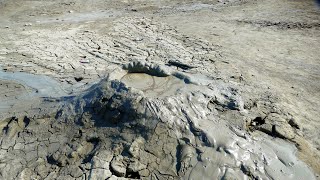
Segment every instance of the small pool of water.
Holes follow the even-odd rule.
[[[35,75],[27,73],[21,72],[8,72],[2,71],[0,68],[0,79],[14,81],[17,83],[21,84],[30,88],[34,90],[28,92],[29,94],[33,96],[46,97],[55,97],[66,96],[68,93],[64,90],[61,87],[61,83],[58,82],[52,78],[42,75]]]

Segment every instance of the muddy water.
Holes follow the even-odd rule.
[[[47,76],[41,75],[35,75],[22,72],[5,72],[0,70],[0,79],[13,81],[23,85],[29,87],[34,90],[28,92],[26,92],[32,96],[47,97],[58,97],[67,95],[67,92],[61,88],[61,84],[53,79]]]
[[[72,12],[62,15],[58,18],[48,18],[38,17],[37,19],[37,23],[59,23],[63,22],[66,23],[76,23],[85,22],[96,21],[100,19],[110,18],[118,16],[126,12],[119,11],[105,10],[104,11],[100,11],[84,12],[80,13],[74,12]]]
[[[174,95],[180,88],[186,86],[186,84],[181,80],[173,76],[160,77],[154,76],[144,73],[128,73],[121,78],[121,81],[127,85],[127,86],[135,88],[140,90],[144,92],[145,95],[149,97],[166,96]]]
[[[57,97],[66,96],[70,93],[61,87],[61,83],[58,82],[51,78],[47,76],[41,75],[36,75],[20,72],[5,72],[0,69],[0,112],[3,113],[10,111],[15,108],[21,109],[22,108],[26,108],[31,105],[38,101],[42,97]]]

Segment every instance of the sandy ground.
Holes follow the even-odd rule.
[[[227,119],[227,124],[243,129],[255,136],[264,136],[259,133],[273,134],[273,124],[280,128],[277,132],[279,137],[296,145],[299,151],[297,156],[311,167],[314,173],[320,173],[320,112],[318,108],[320,104],[320,10],[314,1],[288,0],[260,0],[176,1],[25,1],[13,0],[15,1],[0,1],[0,63],[2,70],[0,74],[0,90],[2,119],[14,116],[23,116],[27,112],[38,117],[49,112],[34,109],[40,105],[39,97],[75,95],[101,79],[107,77],[123,65],[135,61],[140,61],[162,65],[169,64],[169,61],[179,61],[191,66],[192,70],[181,70],[198,78],[198,73],[237,88],[237,93],[242,99],[244,109],[248,111],[248,115],[237,115],[232,111],[219,114],[218,119]],[[167,95],[179,88],[181,82],[168,80],[164,77],[149,77],[150,75],[131,74],[123,76],[122,81],[134,88],[142,88],[147,97],[161,96],[157,92],[168,91]],[[13,77],[6,75],[10,72],[23,72],[46,77],[51,80],[35,79],[38,85],[27,83],[20,75]],[[40,86],[61,86],[53,91],[37,88]],[[255,123],[260,119],[266,122],[257,128]],[[151,87],[142,84],[150,81]],[[144,79],[141,82],[134,79]],[[172,84],[178,84],[171,89]],[[53,81],[49,84],[41,83]],[[50,103],[46,107],[51,107]]]

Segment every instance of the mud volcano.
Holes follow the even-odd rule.
[[[0,74],[0,180],[23,179],[65,180],[126,179],[277,179],[320,179],[320,70],[319,1],[285,0],[202,0],[193,1],[169,0],[164,1],[92,0],[35,0],[31,1],[15,0],[0,0],[0,65],[3,69]]]
[[[189,75],[169,67],[138,62],[134,62],[122,69],[112,72],[109,76],[82,93],[71,97],[64,97],[54,100],[58,104],[54,108],[50,107],[52,111],[44,116],[20,117],[12,117],[0,122],[3,135],[1,137],[2,148],[0,152],[0,161],[5,163],[0,165],[0,179],[12,179],[16,177],[22,179],[116,179],[122,178],[135,179],[224,179],[282,179],[286,178],[290,179],[315,178],[309,168],[295,157],[295,147],[284,140],[276,139],[266,135],[255,137],[244,130],[241,126],[231,125],[227,123],[248,116],[239,93],[222,81],[209,80],[203,75]]]

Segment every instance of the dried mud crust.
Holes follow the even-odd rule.
[[[82,82],[89,82],[104,76],[106,71],[116,65],[125,64],[134,60],[140,60],[164,64],[170,60],[179,60],[189,64],[198,64],[198,66],[208,63],[221,56],[218,51],[219,47],[204,41],[195,39],[181,35],[170,27],[153,21],[149,19],[131,18],[123,18],[112,23],[112,29],[110,33],[98,33],[109,27],[101,27],[96,31],[87,31],[85,27],[79,28],[54,30],[44,29],[25,31],[19,41],[14,42],[14,46],[22,47],[13,52],[7,49],[2,49],[0,53],[4,55],[3,64],[3,68],[8,70],[19,69],[23,71],[38,74],[47,74],[55,77],[61,81],[64,81],[72,84],[76,83],[75,78],[83,77]],[[20,55],[20,58],[10,58],[11,53]],[[19,61],[29,61],[27,66]],[[9,63],[5,62],[8,57],[12,62]]]

